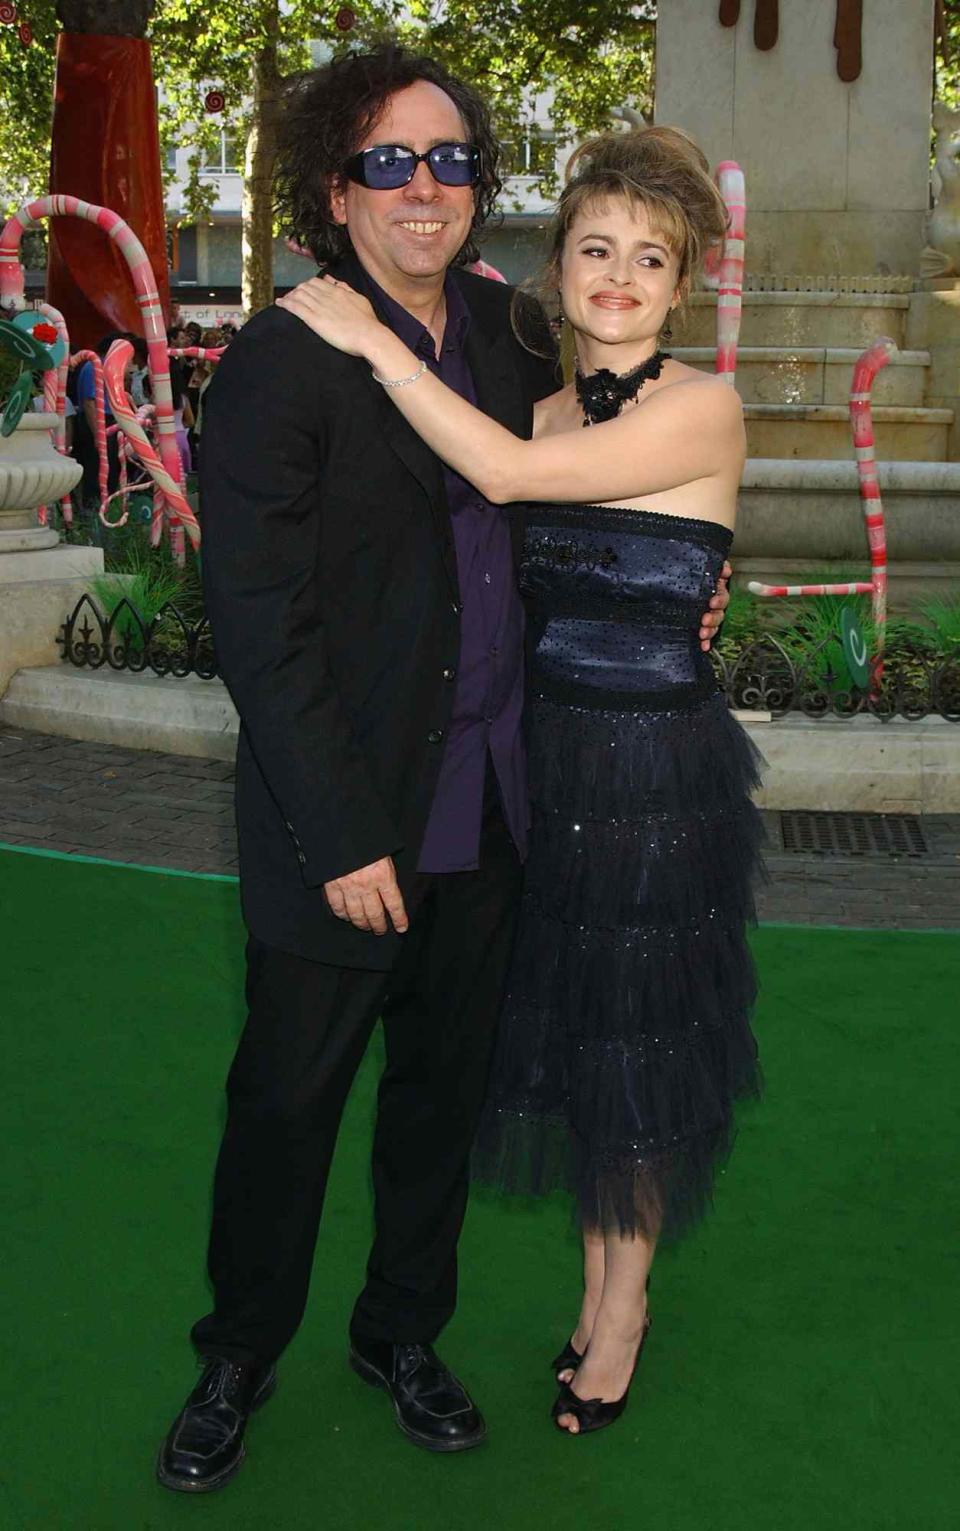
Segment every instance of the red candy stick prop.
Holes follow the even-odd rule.
[[[735,381],[737,350],[741,324],[745,250],[745,182],[742,170],[736,162],[726,161],[717,166],[716,183],[728,210],[730,220],[719,263],[717,326],[716,374],[733,387]]]
[[[897,352],[895,341],[881,336],[860,356],[854,367],[849,406],[861,501],[870,555],[872,576],[870,582],[796,586],[781,586],[750,582],[747,589],[760,597],[798,597],[832,595],[871,594],[872,614],[876,630],[876,649],[873,665],[874,685],[881,679],[887,612],[887,553],[884,515],[875,459],[875,444],[871,407],[871,390],[875,378]]]

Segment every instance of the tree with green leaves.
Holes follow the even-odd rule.
[[[161,90],[161,138],[164,149],[176,145],[190,148],[190,175],[183,199],[188,218],[208,215],[217,187],[201,170],[224,125],[244,146],[243,249],[243,302],[250,312],[272,300],[272,179],[277,109],[285,78],[310,65],[318,42],[326,55],[361,46],[390,29],[410,45],[435,53],[455,72],[473,81],[490,99],[502,137],[515,140],[538,135],[533,104],[547,95],[552,132],[560,143],[607,125],[612,111],[648,112],[652,101],[654,2],[617,7],[595,0],[448,0],[445,4],[383,0],[349,7],[299,0],[156,0],[149,28],[155,77]],[[64,6],[51,0],[31,0],[32,45],[23,46],[14,27],[0,27],[0,108],[9,127],[0,143],[0,186],[7,208],[46,189],[54,50]],[[212,88],[224,94],[223,114],[206,113],[203,101]],[[73,0],[73,11],[103,9],[106,0]],[[546,161],[544,189],[554,189]]]
[[[652,117],[656,0],[616,6],[605,0],[450,0],[414,0],[408,7],[409,19],[401,31],[405,39],[440,58],[450,70],[477,85],[490,104],[502,138],[511,139],[538,134],[534,103],[544,99],[552,135],[559,147],[610,126],[614,115],[637,121]],[[552,168],[545,168],[540,180],[547,194],[557,191]]]

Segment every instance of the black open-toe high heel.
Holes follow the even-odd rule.
[[[559,1382],[559,1372],[570,1369],[576,1371],[583,1359],[583,1355],[577,1351],[571,1340],[567,1343],[563,1349],[554,1359],[551,1363],[551,1368]]]
[[[584,1400],[572,1391],[572,1384],[561,1383],[559,1394],[550,1413],[556,1425],[567,1434],[574,1434],[559,1423],[559,1416],[568,1414],[576,1418],[579,1426],[578,1434],[584,1434],[604,1428],[611,1424],[623,1414],[627,1405],[630,1389],[651,1324],[649,1315],[645,1323],[628,1385],[621,1399],[610,1402],[599,1399]]]

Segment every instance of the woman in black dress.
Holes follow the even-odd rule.
[[[576,351],[576,380],[537,406],[533,441],[519,440],[444,387],[375,316],[366,300],[331,279],[314,280],[283,301],[333,344],[367,358],[396,404],[436,453],[496,503],[527,502],[523,570],[531,654],[530,769],[534,820],[520,929],[477,1164],[482,1178],[529,1194],[568,1184],[577,1196],[584,1235],[584,1294],[577,1328],[555,1365],[562,1386],[552,1414],[572,1434],[602,1427],[620,1415],[647,1328],[646,1286],[656,1242],[688,1228],[708,1207],[713,1174],[731,1145],[733,1101],[759,1088],[756,1048],[749,1022],[755,981],[746,939],[761,830],[750,794],[757,781],[757,754],[720,695],[698,635],[699,620],[731,544],[745,446],[740,400],[732,388],[668,357],[659,346],[670,312],[687,296],[705,251],[724,234],[725,210],[700,150],[677,129],[655,128],[603,136],[579,150],[558,210],[545,284],[557,288]]]

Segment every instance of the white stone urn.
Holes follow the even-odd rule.
[[[0,438],[0,553],[37,550],[56,546],[59,541],[58,533],[51,528],[38,525],[36,512],[40,505],[52,506],[72,489],[82,476],[82,467],[73,459],[58,452],[51,439],[56,417],[49,413],[25,413],[11,436]]]

